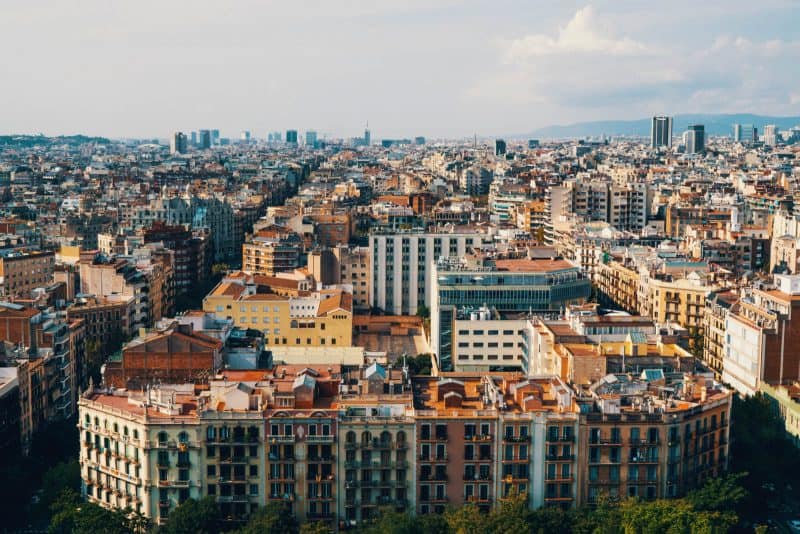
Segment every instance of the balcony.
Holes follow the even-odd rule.
[[[305,437],[307,443],[334,443],[334,435],[309,435]]]
[[[295,443],[295,435],[272,435],[268,437],[270,443]]]
[[[471,435],[465,436],[464,440],[470,442],[484,442],[491,441],[494,437],[490,434],[480,434],[478,435]]]
[[[642,463],[646,464],[649,463],[653,463],[658,464],[660,459],[656,458],[648,457],[643,457],[639,456],[641,457],[635,457],[629,458],[628,462],[631,463],[638,463],[636,464]]]
[[[524,436],[507,436],[507,435],[503,437],[503,441],[507,443],[529,443],[531,438],[528,435]]]
[[[546,437],[546,441],[550,443],[572,443],[575,439],[574,435],[553,435],[551,434]]]
[[[565,454],[557,455],[552,455],[548,454],[545,459],[548,461],[555,461],[559,462],[562,461],[574,461],[575,455],[569,454],[571,455],[563,455]],[[594,461],[590,459],[589,463],[600,463],[600,460]]]
[[[574,481],[574,477],[570,476],[565,477],[560,475],[551,476],[547,475],[545,479],[546,482],[561,483],[571,483]]]
[[[632,446],[660,446],[660,440],[656,439],[657,440],[637,439],[631,439],[627,442]]]
[[[190,485],[190,481],[186,480],[158,480],[158,487],[169,487],[188,488]]]

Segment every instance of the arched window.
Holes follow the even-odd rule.
[[[364,431],[362,434],[362,444],[366,444],[365,445],[370,443],[372,439],[371,433],[368,431]]]
[[[356,435],[354,431],[349,431],[346,435],[346,442],[349,443],[355,443],[356,439]]]
[[[230,429],[226,426],[222,426],[220,429],[220,440],[225,441],[229,440],[230,434]]]
[[[400,432],[399,430],[396,436],[397,442],[399,444],[404,444],[406,440],[406,436],[405,432],[401,430]]]
[[[380,439],[381,443],[385,444],[387,443],[391,443],[391,436],[390,432],[386,431],[383,431],[380,436]]]
[[[128,436],[129,434],[129,430],[127,426],[124,426],[123,429],[123,434],[124,436]]]
[[[158,440],[159,446],[164,446],[167,444],[168,440],[168,435],[167,433],[162,431],[158,433]]]
[[[118,433],[119,431],[118,425],[115,421],[115,423],[113,423],[113,431],[114,433]]]
[[[187,444],[189,441],[189,437],[188,433],[184,432],[180,432],[182,433],[179,433],[178,438],[179,443]]]
[[[298,321],[296,320],[291,320],[290,325],[291,328],[298,328]]]
[[[94,425],[97,427],[99,427],[99,419],[100,418],[96,417],[94,419]]]
[[[86,414],[84,419],[86,424],[89,425],[91,423],[91,419],[88,413]]]
[[[139,436],[138,429],[134,429],[133,432],[133,438],[138,440],[139,438]]]
[[[210,425],[207,429],[207,441],[214,441],[216,438],[216,428]]]

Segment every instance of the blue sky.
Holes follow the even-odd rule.
[[[0,86],[0,133],[83,133],[100,135],[166,137],[171,131],[215,128],[232,137],[245,128],[260,138],[271,130],[314,129],[327,136],[357,136],[368,119],[375,138],[418,135],[453,137],[521,133],[543,126],[587,120],[639,118],[662,113],[710,112],[800,114],[800,5],[788,0],[706,2],[675,0],[669,2],[494,0],[318,1],[220,0],[52,1],[4,0],[0,24],[3,82]]]

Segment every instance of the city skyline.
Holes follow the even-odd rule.
[[[80,3],[79,8],[53,3],[47,7],[11,2],[0,25],[0,42],[7,51],[8,78],[18,81],[1,89],[5,132],[56,135],[80,132],[111,137],[166,137],[173,131],[209,124],[233,137],[244,127],[263,138],[269,131],[314,130],[327,137],[357,137],[365,120],[371,120],[375,138],[424,134],[432,138],[501,135],[584,120],[639,118],[659,114],[750,111],[767,114],[791,114],[800,97],[792,82],[792,62],[800,48],[792,36],[792,3],[772,2],[757,6],[739,2],[722,7],[694,6],[689,10],[600,2],[546,6],[509,0],[498,3],[448,1],[432,6],[417,1],[399,6],[376,6],[362,2],[319,4],[313,11],[275,2],[265,6],[239,3],[222,8],[196,3],[145,4],[108,6],[93,1]]]

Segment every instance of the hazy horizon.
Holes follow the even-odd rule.
[[[797,6],[789,1],[729,2],[717,7],[683,1],[651,6],[630,1],[566,2],[556,4],[518,0],[377,3],[364,0],[287,2],[231,1],[107,3],[97,0],[33,3],[9,0],[0,19],[0,45],[3,49],[6,82],[0,89],[0,128],[4,133],[57,135],[78,133],[115,138],[165,138],[174,130],[219,129],[223,137],[237,138],[242,129],[261,139],[273,131],[315,129],[322,138],[359,136],[368,120],[374,138],[423,136],[457,138],[523,133],[550,125],[602,120],[635,120],[655,114],[734,113],[798,115],[800,92],[793,77],[800,52],[800,40],[796,40]]]

